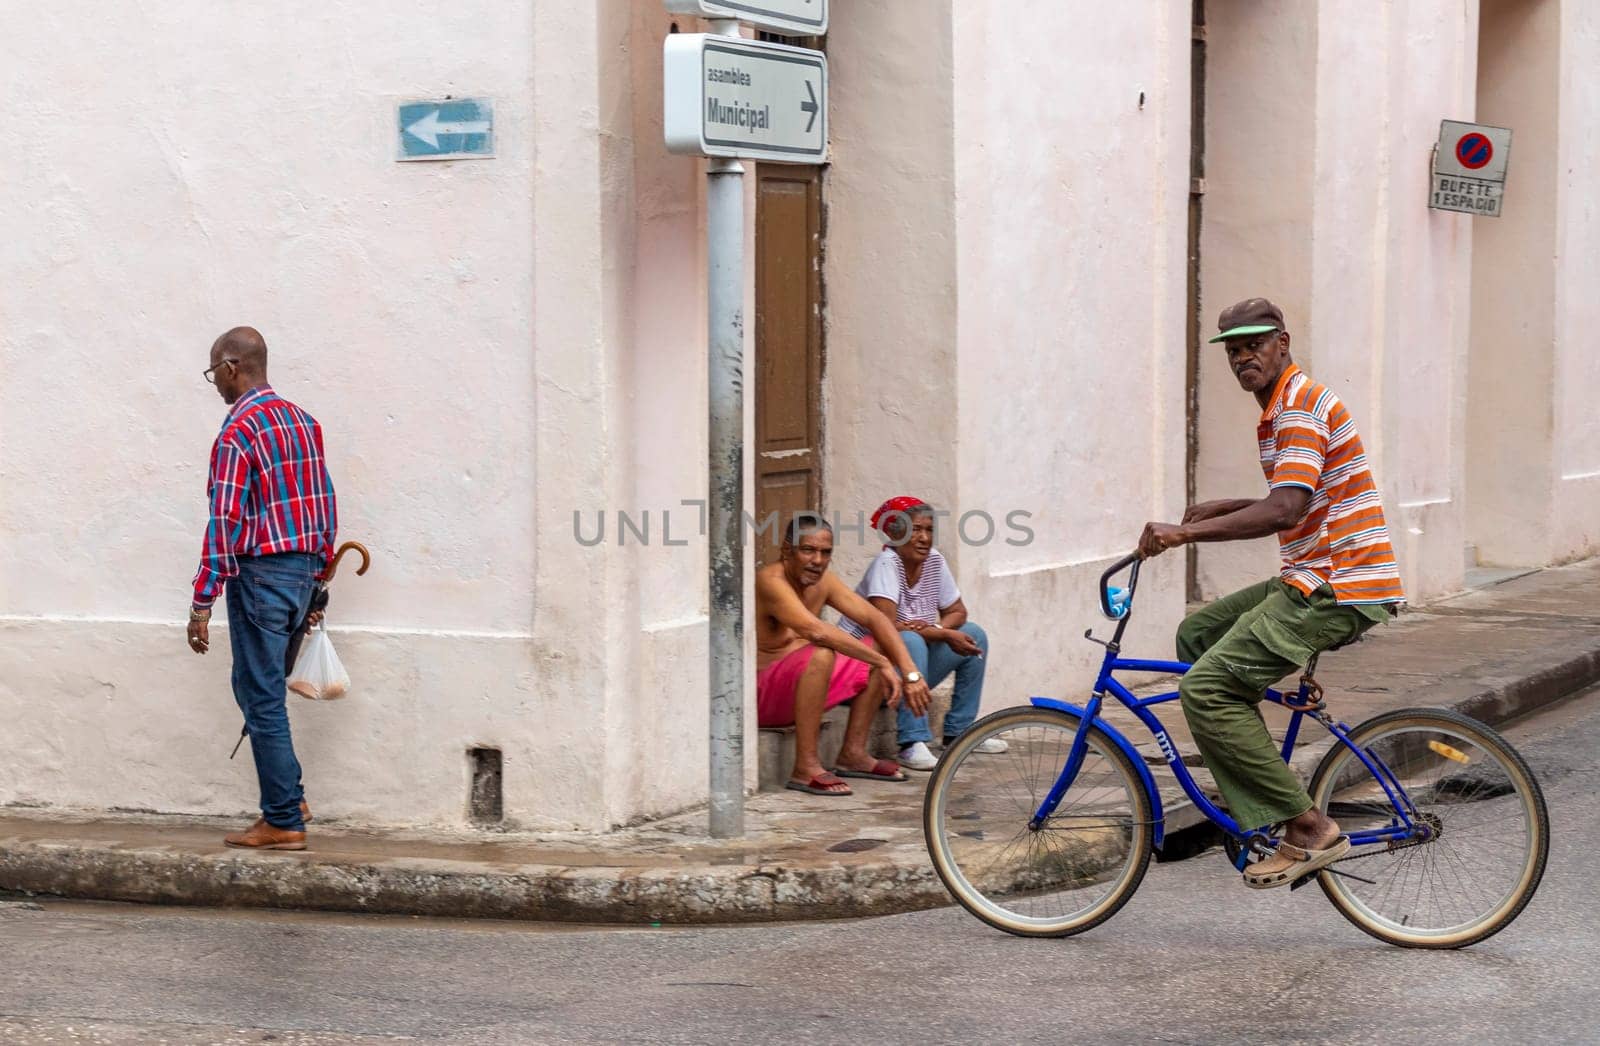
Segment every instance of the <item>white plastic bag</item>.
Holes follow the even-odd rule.
[[[302,646],[288,679],[288,690],[310,700],[335,700],[346,696],[350,685],[350,678],[339,659],[324,624],[314,629]]]

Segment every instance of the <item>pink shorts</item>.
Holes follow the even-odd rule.
[[[760,670],[757,676],[757,699],[758,727],[779,727],[792,725],[795,721],[796,687],[817,648],[807,644]],[[865,662],[839,654],[835,660],[828,686],[825,709],[850,701],[867,688],[871,669]]]

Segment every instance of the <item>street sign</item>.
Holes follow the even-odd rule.
[[[736,19],[764,29],[795,36],[816,36],[825,34],[828,20],[828,0],[665,0],[668,12],[697,16],[708,19]]]
[[[1493,155],[1492,143],[1482,132],[1471,132],[1459,138],[1455,150],[1457,161],[1464,167],[1471,170],[1478,170],[1486,166]]]
[[[1507,129],[1446,120],[1441,122],[1441,132],[1434,154],[1430,207],[1485,216],[1500,217],[1512,131]]]
[[[451,99],[447,100],[401,103],[397,110],[397,129],[399,136],[399,161],[489,158],[494,155],[492,102],[488,99]]]
[[[827,148],[827,62],[822,52],[783,45],[708,34],[676,34],[667,36],[664,47],[664,137],[669,152],[811,164],[824,162]]]

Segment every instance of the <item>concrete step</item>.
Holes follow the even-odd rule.
[[[759,729],[758,745],[759,788],[763,791],[783,790],[793,769],[795,752],[794,727]],[[827,768],[835,765],[843,740],[849,713],[849,705],[840,705],[828,710],[823,717],[818,739],[820,761]],[[881,707],[875,716],[869,747],[876,756],[893,759],[897,752],[896,712]],[[948,711],[953,690],[953,681],[947,681],[933,690],[929,716],[931,729],[936,741],[940,738],[943,721]]]

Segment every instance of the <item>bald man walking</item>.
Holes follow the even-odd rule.
[[[261,818],[245,831],[225,836],[227,845],[254,849],[305,850],[307,809],[287,716],[285,659],[292,636],[308,624],[316,582],[332,554],[337,524],[335,493],[325,465],[321,427],[310,415],[276,394],[267,380],[267,348],[259,331],[237,326],[214,341],[204,375],[230,407],[211,452],[208,485],[210,511],[187,629],[189,647],[200,655],[209,649],[209,622],[214,602],[225,590],[233,662],[232,687],[245,721],[259,782]]]

